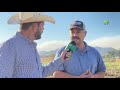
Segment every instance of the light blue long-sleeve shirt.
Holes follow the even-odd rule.
[[[37,44],[34,42],[29,41],[26,37],[24,37],[21,33],[17,32],[15,36],[12,38],[11,38],[5,42],[1,44],[0,45],[0,78],[42,78],[47,76],[48,75],[53,73],[63,62],[61,59],[61,57],[59,57],[55,60],[46,66],[42,66],[42,65],[39,54],[38,53],[36,48]]]

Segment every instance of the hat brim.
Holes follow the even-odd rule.
[[[79,29],[80,31],[85,30],[81,27],[73,26],[70,28],[70,30],[75,29]]]
[[[27,19],[22,21],[23,20],[19,20],[19,14],[17,14],[13,16],[8,20],[8,24],[20,24],[32,22],[38,22],[45,21],[55,24],[55,20],[51,17],[46,15],[37,16],[30,18]]]

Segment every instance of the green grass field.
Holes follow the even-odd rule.
[[[118,60],[105,60],[106,69],[107,69],[105,76],[105,78],[120,78],[120,59]],[[45,65],[52,61],[54,58],[54,56],[53,55],[48,57],[42,58],[42,64]]]

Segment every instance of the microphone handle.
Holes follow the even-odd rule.
[[[66,53],[64,57],[64,59],[69,58],[65,56],[67,55],[66,54],[68,53]],[[67,52],[70,52],[70,48],[69,50]]]

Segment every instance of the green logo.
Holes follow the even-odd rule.
[[[108,25],[109,24],[109,20],[104,20],[104,25]]]
[[[72,51],[72,54],[75,50],[76,52],[77,47],[75,45],[71,44],[69,44],[67,48],[68,49],[71,51]]]

